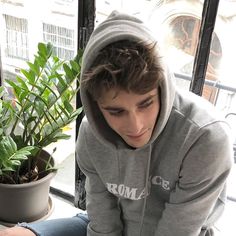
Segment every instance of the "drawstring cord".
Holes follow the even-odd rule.
[[[145,213],[147,200],[148,192],[149,176],[150,166],[151,160],[152,146],[150,143],[149,150],[148,162],[147,169],[145,179],[145,196],[143,205],[142,210],[140,223],[140,227],[139,236],[142,236],[142,232],[143,228],[144,220]]]

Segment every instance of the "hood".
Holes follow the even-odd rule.
[[[97,26],[91,35],[83,54],[81,72],[80,94],[83,107],[86,117],[92,129],[95,136],[106,145],[112,146],[116,146],[118,141],[120,138],[107,124],[100,111],[95,101],[91,97],[84,87],[83,84],[83,76],[86,71],[88,71],[97,55],[99,51],[109,44],[121,40],[131,40],[139,42],[141,41],[149,43],[157,42],[151,31],[146,27],[142,21],[137,18],[126,14],[113,11],[104,22]],[[175,88],[174,88],[172,75],[169,71],[166,65],[162,62],[165,75],[165,79],[160,83],[161,97],[161,107],[157,122],[152,137],[147,145],[153,142],[161,132],[165,126],[170,114],[175,96]],[[157,53],[161,52],[158,48]]]

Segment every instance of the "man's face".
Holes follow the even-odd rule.
[[[154,89],[142,95],[133,93],[131,92],[129,93],[123,90],[118,90],[112,89],[107,92],[104,92],[101,98],[97,102],[100,109],[104,117],[108,124],[116,133],[120,135],[123,140],[130,146],[136,148],[142,147],[143,145],[147,144],[151,137],[157,118],[160,108],[160,104],[157,89]]]

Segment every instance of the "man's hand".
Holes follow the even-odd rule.
[[[36,236],[31,230],[21,227],[16,226],[16,227],[9,228],[2,230],[0,230],[0,236]]]

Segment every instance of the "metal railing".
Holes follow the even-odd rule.
[[[204,85],[206,85],[220,89],[221,89],[232,92],[236,93],[236,87],[227,85],[219,81],[217,81],[205,80]],[[175,77],[178,78],[189,81],[191,82],[193,78],[191,76],[183,74],[178,73],[174,73]]]

